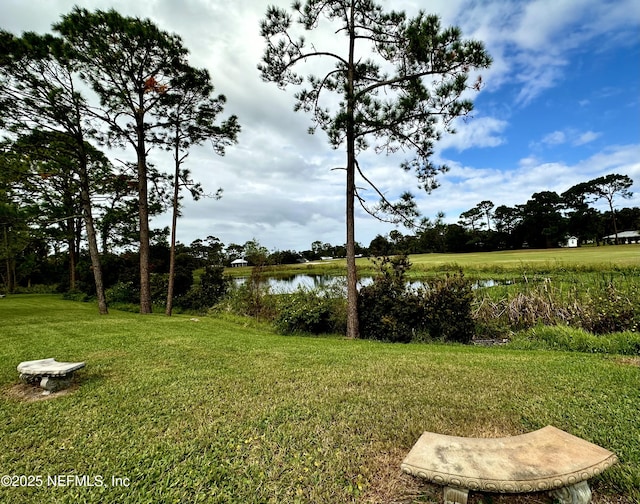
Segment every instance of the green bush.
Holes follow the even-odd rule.
[[[362,338],[394,342],[408,342],[415,338],[416,332],[420,331],[424,318],[421,312],[421,305],[419,297],[411,290],[407,288],[406,272],[411,266],[406,256],[399,256],[391,258],[382,258],[374,262],[377,271],[372,284],[361,288],[358,298],[358,310],[360,334]]]
[[[468,343],[473,339],[475,327],[472,311],[473,296],[472,283],[466,279],[461,271],[435,279],[428,285],[416,290],[409,287],[406,274],[411,265],[405,255],[392,258],[386,258],[375,262],[378,272],[372,285],[363,287],[360,292],[358,304],[360,331],[363,338],[397,342],[408,342],[413,340],[434,339],[464,343]]]
[[[108,303],[138,304],[140,297],[139,289],[130,281],[125,282],[118,282],[111,287],[105,290],[105,295]]]
[[[245,282],[240,285],[231,285],[223,302],[217,309],[225,310],[239,315],[250,316],[260,320],[273,320],[276,315],[276,302],[264,277],[262,267],[254,267],[250,277]]]
[[[169,277],[168,273],[151,273],[149,278],[152,304],[164,307],[166,305]]]
[[[59,285],[54,284],[50,285],[40,284],[34,284],[29,286],[16,286],[12,293],[15,294],[48,294],[64,292],[59,289]],[[0,294],[7,294],[6,290],[0,288]]]
[[[325,289],[321,288],[312,290],[303,288],[299,288],[296,292],[289,294],[282,294],[277,297],[277,314],[274,321],[275,326],[278,331],[284,334],[309,333],[313,334],[330,333],[344,333],[346,329],[346,302],[341,292],[336,294],[335,289]]]
[[[231,280],[224,276],[224,267],[207,265],[200,275],[200,282],[196,285],[192,285],[190,289],[185,293],[174,298],[174,305],[179,308],[187,310],[205,311],[221,301],[228,292]]]
[[[460,271],[453,274],[448,274],[443,278],[436,279],[430,283],[428,287],[421,289],[420,300],[424,327],[431,338],[461,343],[468,343],[474,338],[475,324],[472,314],[472,306],[474,298],[471,282],[465,278],[463,273]]]
[[[63,299],[71,301],[83,302],[87,302],[92,299],[88,293],[77,290],[69,291],[62,294]]]

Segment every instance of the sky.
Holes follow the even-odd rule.
[[[470,118],[456,123],[456,135],[447,135],[436,144],[433,161],[451,168],[437,179],[441,186],[429,194],[417,189],[417,180],[398,166],[403,158],[366,151],[358,159],[363,170],[390,198],[408,190],[416,195],[420,212],[431,219],[443,211],[447,222],[458,222],[461,213],[488,199],[498,206],[524,204],[537,191],[563,192],[575,184],[614,172],[634,179],[632,199],[615,201],[618,208],[640,206],[640,1],[631,0],[377,0],[387,10],[404,10],[410,18],[421,10],[440,15],[444,26],[460,26],[464,37],[482,41],[494,61],[490,68],[481,72],[484,86],[473,98],[475,106]],[[114,9],[124,15],[151,19],[163,30],[179,34],[190,53],[189,62],[194,66],[209,69],[216,92],[227,96],[224,116],[237,115],[242,128],[237,145],[228,148],[223,158],[206,145],[192,150],[185,165],[210,195],[223,188],[223,199],[203,198],[196,202],[186,199],[177,230],[178,241],[187,244],[213,235],[227,245],[255,239],[270,250],[307,250],[315,240],[336,245],[345,243],[345,172],[334,168],[346,165],[345,149],[332,150],[323,131],[309,136],[310,116],[293,110],[295,87],[280,90],[275,84],[262,82],[257,67],[266,46],[258,27],[269,4],[289,8],[291,0],[148,0],[139,3],[128,0],[0,0],[0,27],[17,35],[25,31],[44,33],[76,4],[89,9]],[[356,213],[356,240],[366,247],[377,234],[384,235],[397,228],[403,235],[411,231],[375,220],[360,209]],[[317,32],[305,34],[319,47],[346,48],[344,42],[325,22]],[[172,158],[152,158],[159,168],[172,171]],[[169,214],[153,218],[152,227],[169,226]],[[367,57],[370,49],[361,45],[360,55]],[[603,201],[597,208],[607,210]]]

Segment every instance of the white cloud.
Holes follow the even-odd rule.
[[[581,134],[573,141],[573,145],[580,146],[591,142],[595,140],[600,137],[603,133],[588,131]]]
[[[549,145],[557,145],[562,144],[566,142],[566,134],[562,131],[555,131],[546,135],[541,141],[541,143]]]
[[[446,222],[457,222],[460,213],[473,207],[482,200],[490,200],[497,206],[502,205],[513,206],[526,203],[534,193],[545,191],[554,191],[560,194],[574,185],[606,174],[615,173],[626,174],[634,180],[634,186],[630,189],[634,192],[633,199],[624,201],[624,206],[640,206],[640,143],[635,145],[613,146],[574,164],[559,162],[548,162],[532,157],[522,158],[517,168],[508,170],[493,168],[480,169],[453,163],[451,172],[441,177],[442,186],[430,195],[422,197],[420,207],[426,215],[433,216],[439,210],[446,211]]]
[[[452,135],[446,135],[438,142],[437,146],[438,152],[451,148],[461,151],[472,148],[495,147],[502,144],[507,140],[501,135],[508,126],[507,121],[502,120],[492,117],[475,117],[468,120],[458,120],[455,125],[456,133]]]
[[[567,128],[563,130],[557,130],[547,134],[539,141],[530,142],[530,147],[534,149],[538,149],[542,147],[554,147],[569,143],[575,147],[581,146],[590,143],[603,136],[601,132],[587,131],[581,132],[574,128]]]

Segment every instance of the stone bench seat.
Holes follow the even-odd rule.
[[[603,448],[551,426],[547,426],[539,430],[518,436],[488,439],[458,437],[424,432],[401,464],[402,471],[445,486],[444,495],[445,504],[466,504],[469,490],[492,493],[522,493],[548,491],[563,504],[585,504],[591,501],[591,492],[586,481],[617,462],[616,455]]]
[[[58,362],[53,358],[44,359],[22,362],[17,366],[17,370],[20,374],[20,379],[25,382],[34,384],[39,382],[40,387],[50,392],[65,388],[69,385],[75,371],[86,366],[85,362]]]

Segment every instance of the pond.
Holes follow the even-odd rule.
[[[342,276],[298,274],[286,277],[267,277],[265,281],[271,292],[283,294],[293,293],[300,288],[308,289],[310,290],[337,285],[346,285],[346,277]],[[505,283],[490,279],[488,280],[480,280],[475,282],[473,288],[493,287]],[[373,277],[361,277],[358,281],[358,288],[369,285],[373,282]],[[243,285],[247,280],[247,278],[242,277],[233,279],[236,286]],[[422,286],[423,282],[418,281],[409,283],[409,287],[416,288]]]

